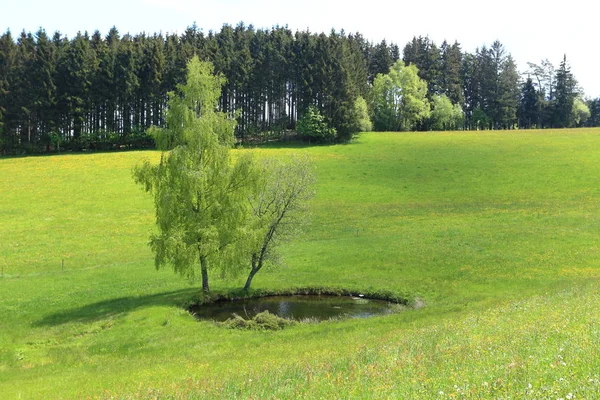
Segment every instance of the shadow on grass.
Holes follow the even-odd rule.
[[[135,296],[112,299],[89,304],[76,308],[51,314],[34,323],[34,326],[55,326],[71,322],[92,322],[114,316],[125,314],[141,308],[155,306],[180,306],[199,293],[198,287],[181,290],[144,296]]]

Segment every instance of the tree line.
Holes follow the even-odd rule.
[[[566,55],[556,68],[547,58],[538,64],[529,62],[527,71],[519,73],[515,61],[499,41],[495,41],[489,48],[485,46],[478,48],[472,53],[462,52],[459,43],[450,44],[445,41],[439,47],[427,37],[415,37],[403,48],[403,62],[418,66],[418,76],[427,82],[427,98],[434,104],[436,95],[445,96],[454,104],[460,106],[464,114],[464,129],[558,128],[600,125],[600,115],[598,111],[600,99],[585,100],[583,90],[578,84],[569,66]],[[423,119],[420,128],[427,130],[431,127],[432,119]]]
[[[469,129],[534,128],[600,125],[600,99],[585,101],[565,58],[556,69],[549,61],[531,65],[526,74],[519,74],[513,59],[499,42],[471,53],[464,52],[458,43],[437,45],[427,37],[412,38],[401,51],[397,44],[373,43],[359,33],[292,31],[286,27],[259,29],[241,23],[236,26],[224,25],[220,31],[205,33],[193,24],[181,34],[122,34],[114,27],[104,37],[98,30],[92,34],[80,33],[70,39],[58,32],[50,36],[41,28],[34,34],[23,31],[16,39],[9,30],[0,37],[0,144],[2,152],[36,152],[65,149],[97,149],[121,147],[145,147],[154,145],[147,131],[150,126],[164,127],[169,95],[185,78],[186,64],[194,55],[213,64],[216,72],[227,78],[218,102],[219,110],[236,116],[236,137],[241,142],[280,136],[296,128],[297,121],[313,106],[335,131],[335,140],[342,141],[350,138],[358,125],[355,110],[358,98],[366,99],[375,129],[391,129],[385,124],[378,124],[373,93],[377,77],[390,74],[392,66],[400,60],[406,65],[414,65],[420,79],[426,83],[426,95],[429,111],[414,123],[397,125],[397,129],[427,130],[434,129]],[[449,107],[454,115],[449,123],[443,111]]]

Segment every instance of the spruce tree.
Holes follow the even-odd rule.
[[[14,76],[13,71],[15,67],[16,57],[16,47],[10,30],[7,30],[0,38],[0,122],[2,125],[0,129],[0,152],[8,152],[16,147],[16,142],[14,121],[15,116],[11,115],[12,107],[11,99],[14,88],[12,81]]]
[[[519,127],[529,129],[537,126],[538,118],[538,94],[536,90],[532,79],[529,76],[522,86],[518,115],[519,117]]]
[[[578,94],[577,87],[577,83],[568,65],[566,55],[565,55],[556,73],[554,90],[553,109],[553,126],[561,128],[572,126],[573,122],[571,117],[572,115],[573,103]]]
[[[500,70],[498,78],[498,95],[496,116],[497,114],[496,126],[501,129],[513,129],[517,124],[517,114],[519,103],[520,94],[519,85],[519,76],[516,65],[510,53],[500,66]]]
[[[441,47],[441,62],[440,85],[439,89],[440,93],[444,94],[450,99],[453,104],[458,104],[462,107],[464,103],[463,83],[461,74],[462,66],[462,52],[458,41],[451,45],[444,41]]]

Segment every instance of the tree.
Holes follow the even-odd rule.
[[[398,60],[392,67],[389,74],[377,76],[373,84],[372,97],[373,123],[376,130],[389,130],[393,131],[414,129],[418,123],[428,117],[430,112],[430,105],[427,99],[427,83],[418,77],[418,70],[415,65],[405,66],[403,60]]]
[[[518,113],[519,119],[520,120],[519,125],[520,127],[529,129],[537,125],[538,119],[538,104],[539,98],[532,79],[529,76],[522,86],[520,102]]]
[[[200,61],[195,56],[187,65],[187,84],[178,86],[181,96],[170,92],[165,129],[153,128],[152,133],[162,154],[158,166],[146,162],[134,170],[135,181],[144,186],[145,190],[153,194],[156,211],[156,223],[160,231],[151,237],[150,245],[155,254],[155,266],[159,268],[171,263],[175,272],[194,279],[199,265],[202,278],[202,287],[205,292],[209,291],[209,270],[216,269],[224,273],[236,262],[232,261],[238,253],[233,245],[242,236],[248,209],[245,199],[246,179],[250,165],[248,159],[242,158],[233,163],[228,153],[234,142],[235,121],[223,113],[215,111],[224,79],[213,74],[212,64]]]
[[[591,115],[590,110],[588,106],[580,97],[576,97],[573,103],[571,119],[576,127],[579,127],[583,125]]]
[[[334,141],[336,134],[336,130],[328,125],[324,118],[315,106],[310,106],[298,122],[297,127],[298,133],[304,138],[310,141],[313,140],[320,143],[331,143]]]
[[[4,152],[8,150],[12,150],[15,146],[16,139],[11,121],[12,120],[11,111],[13,101],[11,101],[14,83],[12,82],[14,74],[13,73],[16,57],[16,46],[12,37],[11,33],[8,29],[0,38],[0,130],[0,151]]]
[[[496,105],[496,120],[495,122],[496,128],[509,129],[513,128],[517,123],[517,114],[519,103],[520,94],[519,85],[519,76],[516,65],[510,53],[502,63],[500,71],[498,75],[498,97]]]
[[[460,128],[464,119],[462,110],[459,104],[455,104],[453,105],[449,98],[445,95],[440,96],[435,94],[432,99],[431,123],[430,125],[433,130],[454,130]]]
[[[386,74],[390,72],[390,68],[395,61],[392,56],[390,49],[387,44],[386,40],[384,39],[372,49],[371,56],[369,62],[369,72],[370,82],[373,82],[377,75],[382,74]]]
[[[125,35],[120,41],[117,47],[114,62],[114,77],[113,88],[117,93],[117,114],[119,117],[117,120],[117,129],[123,136],[127,136],[131,133],[133,125],[132,113],[134,108],[134,96],[139,84],[139,80],[135,73],[136,57],[135,45],[131,36]]]
[[[471,125],[472,129],[478,130],[482,130],[489,129],[491,120],[487,114],[482,109],[478,107],[473,111],[471,119]]]
[[[355,101],[351,119],[352,121],[352,127],[351,129],[353,133],[364,132],[368,132],[373,129],[373,125],[369,116],[369,112],[367,103],[363,97],[359,96]]]
[[[555,98],[554,94],[555,82],[555,68],[551,62],[547,59],[543,59],[540,64],[528,63],[529,68],[529,72],[534,78],[534,85],[538,94],[537,109],[537,118],[536,123],[538,128],[543,128],[552,125],[552,115],[553,111],[551,105]]]
[[[252,232],[249,250],[251,261],[251,268],[245,284],[244,289],[249,290],[254,277],[263,267],[267,263],[276,263],[278,258],[276,249],[279,244],[297,234],[301,229],[306,220],[307,202],[315,193],[314,185],[315,179],[310,161],[305,157],[296,156],[284,161],[279,159],[271,158],[264,159],[256,165],[258,178],[254,189],[249,199],[253,217],[252,224]]]
[[[457,42],[450,46],[445,40],[441,47],[441,63],[440,92],[447,95],[451,102],[456,105],[457,104],[461,106],[464,104],[464,97],[462,85],[461,69],[463,56],[459,43]]]
[[[87,38],[79,32],[74,39],[66,45],[65,49],[59,56],[57,63],[57,86],[58,106],[63,114],[61,127],[66,136],[70,137],[72,133],[73,139],[79,139],[85,128],[86,114],[88,110],[88,100],[94,62],[90,54],[89,44]]]
[[[403,60],[406,65],[415,64],[418,70],[419,77],[427,83],[428,89],[428,99],[431,99],[434,94],[439,93],[440,82],[443,64],[440,50],[434,42],[427,37],[418,36],[420,37],[413,37],[412,41],[408,43],[404,48],[403,55]]]
[[[475,109],[479,108],[480,100],[480,92],[478,76],[480,66],[478,58],[473,54],[467,53],[463,56],[461,71],[461,77],[463,84],[464,103],[467,125],[471,128],[473,128],[471,122]]]
[[[554,109],[553,116],[553,125],[556,127],[568,127],[572,125],[572,113],[574,101],[578,94],[577,82],[571,72],[565,55],[556,73],[554,92],[555,97],[553,100]]]
[[[597,99],[589,100],[588,103],[588,107],[590,111],[590,118],[588,118],[586,125],[590,127],[593,127],[600,126],[600,98],[595,98]]]

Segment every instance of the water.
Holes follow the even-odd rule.
[[[224,321],[236,314],[246,319],[250,319],[257,314],[266,310],[271,313],[287,319],[301,320],[308,319],[325,320],[333,318],[366,318],[377,315],[388,314],[393,311],[392,304],[386,301],[367,299],[358,297],[340,296],[293,295],[295,296],[276,296],[234,301],[223,301],[196,306],[190,309],[197,318]]]

